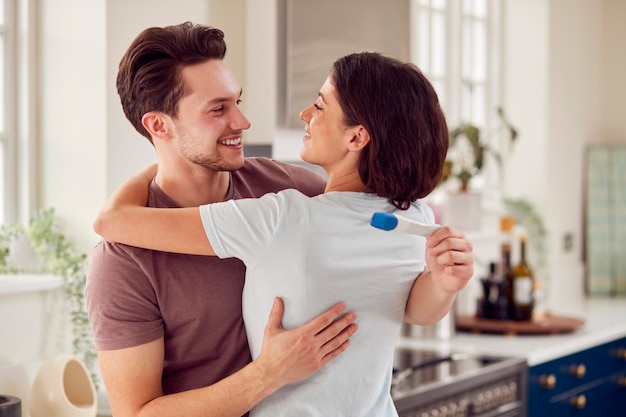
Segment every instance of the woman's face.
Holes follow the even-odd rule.
[[[344,123],[344,115],[336,96],[336,90],[329,77],[328,77],[321,88],[316,101],[300,112],[300,117],[306,124],[306,134],[303,139],[303,147],[301,151],[301,157],[304,161],[321,166],[328,171],[332,164],[342,159],[347,150],[345,145],[350,138],[352,133]]]

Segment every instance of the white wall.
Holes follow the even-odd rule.
[[[545,200],[547,192],[545,181],[547,174],[547,133],[549,117],[548,108],[549,68],[549,8],[544,0],[510,0],[503,6],[505,33],[503,43],[503,105],[509,117],[520,130],[520,137],[512,148],[505,166],[505,174],[506,182],[504,187],[509,197],[523,196],[536,205]],[[529,161],[533,161],[533,169],[528,169]]]
[[[39,131],[39,206],[56,208],[69,238],[79,247],[89,251],[96,237],[91,231],[91,224],[102,203],[103,189],[106,173],[105,166],[106,145],[105,42],[105,0],[40,0],[39,60],[40,64]]]
[[[244,134],[244,143],[272,143],[274,137],[277,112],[277,19],[277,0],[246,0],[245,41],[245,77],[243,82],[245,107],[246,114],[252,124],[248,132]]]
[[[592,2],[584,0],[508,0],[505,7],[507,34],[505,42],[505,106],[511,118],[520,128],[521,134],[507,169],[507,191],[509,195],[527,198],[543,213],[549,235],[548,244],[551,284],[548,289],[550,297],[567,297],[583,293],[583,202],[584,152],[587,145],[595,142],[626,141],[626,129],[619,122],[626,82],[626,59],[621,51],[626,43],[626,31],[620,23],[626,16],[626,4],[619,0]],[[565,234],[573,234],[573,250],[565,251],[563,242]]]
[[[599,131],[594,140],[595,142],[616,143],[626,143],[626,125],[624,121],[624,112],[626,92],[626,27],[624,23],[626,16],[626,1],[620,0],[603,0],[603,34],[601,52],[601,57],[604,68],[601,89],[602,93],[601,124]]]
[[[553,300],[558,297],[567,299],[584,291],[584,269],[581,261],[583,250],[583,212],[584,154],[586,146],[600,134],[600,115],[603,110],[601,84],[605,67],[602,59],[603,39],[603,14],[602,2],[590,2],[586,0],[550,0],[550,58],[548,100],[550,118],[548,126],[547,147],[548,164],[547,177],[548,187],[546,221],[549,226],[549,244],[551,268],[551,275],[555,277],[549,294]],[[563,248],[564,235],[568,233],[573,233],[573,250],[566,252]]]

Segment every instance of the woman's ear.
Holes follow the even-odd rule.
[[[165,139],[169,139],[171,135],[170,135],[165,115],[161,112],[151,111],[143,115],[142,120],[142,124],[146,130],[150,133],[153,138]]]
[[[353,136],[348,145],[349,149],[353,151],[359,151],[363,149],[369,142],[371,138],[369,132],[361,125],[354,127],[355,130]]]

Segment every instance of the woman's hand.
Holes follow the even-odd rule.
[[[444,226],[435,231],[427,238],[426,247],[426,266],[413,285],[406,307],[404,321],[410,323],[420,325],[428,325],[436,323],[448,313],[458,292],[463,289],[474,274],[474,267],[473,246],[462,231],[448,226]]]
[[[474,267],[473,246],[462,231],[448,226],[444,226],[435,231],[427,238],[426,249],[426,263],[431,272],[440,284],[442,289],[447,292],[455,293],[463,289],[474,273]]]

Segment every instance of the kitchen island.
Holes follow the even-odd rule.
[[[528,403],[528,415],[532,417],[546,415],[606,416],[621,415],[626,406],[626,298],[590,298],[581,299],[553,310],[553,314],[579,318],[585,321],[584,326],[570,333],[543,335],[500,335],[457,332],[447,339],[431,339],[401,338],[398,343],[398,347],[445,352],[465,352],[477,354],[487,354],[522,358],[526,360],[528,367],[527,389]]]

